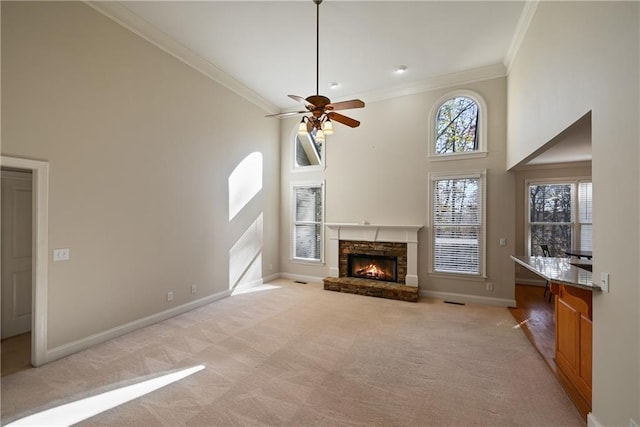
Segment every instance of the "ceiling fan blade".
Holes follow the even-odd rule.
[[[354,128],[359,126],[360,122],[356,120],[338,113],[334,112],[330,112],[326,114],[328,115],[327,116],[330,120],[335,121],[350,127]]]
[[[340,110],[358,108],[362,108],[366,105],[364,102],[358,99],[351,100],[339,102],[329,104],[324,107],[328,110]]]
[[[313,104],[309,102],[304,98],[296,95],[288,95],[291,99],[295,100],[303,104],[307,108],[311,110],[316,108],[317,107]]]
[[[264,116],[266,117],[286,117],[301,114],[306,114],[309,112],[307,111],[296,111],[292,112],[287,112],[272,114]]]

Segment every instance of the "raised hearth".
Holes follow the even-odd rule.
[[[404,285],[393,282],[386,282],[374,280],[351,277],[340,277],[338,278],[328,277],[324,279],[324,289],[346,293],[370,296],[405,301],[414,302],[418,302],[418,288]]]

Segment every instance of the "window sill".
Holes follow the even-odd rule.
[[[318,260],[299,258],[290,258],[290,262],[297,264],[307,265],[316,266],[324,266],[325,264],[323,260]]]
[[[484,275],[469,275],[457,273],[448,273],[434,272],[430,272],[428,277],[456,280],[470,281],[473,282],[484,283],[488,277]]]
[[[431,154],[427,157],[429,161],[448,161],[468,159],[475,158],[481,158],[489,156],[487,151],[477,151],[475,152],[464,153],[442,154],[441,155],[435,154]]]

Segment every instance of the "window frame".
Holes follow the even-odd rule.
[[[295,182],[291,184],[291,215],[290,238],[290,261],[302,264],[311,264],[313,265],[324,264],[325,242],[325,207],[326,203],[325,196],[325,180],[314,180],[316,181]],[[296,188],[320,188],[321,194],[321,201],[322,205],[320,222],[296,222]],[[296,257],[296,225],[301,224],[309,224],[314,223],[318,225],[320,230],[318,235],[320,239],[320,259]]]
[[[454,172],[434,172],[429,175],[428,197],[429,203],[428,221],[430,233],[430,241],[429,245],[430,251],[430,255],[428,259],[429,275],[467,280],[483,280],[487,278],[486,271],[486,235],[487,223],[486,219],[487,207],[486,201],[487,197],[486,169],[481,170],[477,170]],[[433,190],[434,182],[439,180],[456,179],[468,179],[473,178],[478,179],[478,188],[481,193],[480,198],[481,209],[479,231],[479,246],[478,273],[459,272],[449,271],[439,271],[435,270],[434,260],[435,252],[435,227],[433,215],[434,213],[434,195]]]
[[[428,141],[429,145],[428,156],[428,160],[433,161],[454,160],[485,157],[488,155],[487,124],[487,117],[488,115],[486,103],[482,97],[476,92],[466,89],[462,89],[449,92],[438,99],[435,103],[429,115],[429,130]],[[465,97],[469,98],[475,102],[478,108],[478,120],[477,125],[480,131],[476,133],[478,149],[473,151],[457,153],[436,153],[435,148],[436,142],[437,116],[440,110],[445,103],[450,100],[459,97]]]
[[[299,120],[292,130],[290,139],[292,148],[291,153],[291,171],[295,173],[299,173],[301,172],[305,173],[310,172],[323,172],[326,168],[326,154],[324,145],[323,143],[322,151],[320,154],[320,162],[318,165],[298,166],[297,163],[297,144]]]
[[[531,208],[530,185],[571,185],[571,219],[570,223],[564,222],[550,223],[548,224],[569,225],[571,230],[571,248],[579,248],[581,244],[581,233],[583,225],[589,225],[593,226],[593,222],[580,222],[579,187],[579,183],[591,183],[593,186],[592,177],[545,178],[533,178],[525,180],[524,185],[524,228],[525,256],[533,256],[531,250],[531,228],[532,224],[547,224],[542,222],[531,223]],[[554,253],[553,256],[563,256],[563,254]],[[592,203],[593,205],[593,188],[592,189]]]

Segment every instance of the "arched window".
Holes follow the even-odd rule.
[[[293,169],[299,171],[305,170],[303,171],[324,170],[323,146],[322,142],[316,141],[315,136],[316,131],[314,128],[312,132],[302,135],[297,134],[298,126],[296,123],[293,135],[294,146],[293,155]]]
[[[439,100],[435,105],[434,111],[431,116],[432,130],[432,138],[430,154],[433,158],[453,156],[457,158],[482,156],[486,155],[486,110],[484,102],[481,97],[470,91],[458,91],[448,94]]]

